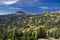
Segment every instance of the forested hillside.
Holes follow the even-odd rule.
[[[29,14],[19,11],[14,14],[4,15],[0,15],[0,35],[1,33],[0,38],[2,40],[38,40],[40,38],[47,38],[47,36],[50,37],[59,38],[60,36],[60,13],[56,12],[57,13],[53,12],[55,13],[49,12],[51,13],[47,12],[43,12],[39,14]]]

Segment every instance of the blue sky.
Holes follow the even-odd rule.
[[[33,14],[39,13],[45,10],[49,11],[50,12],[55,11],[59,11],[60,9],[60,0],[0,0],[0,15],[10,14],[15,12],[19,10],[24,12],[31,13],[35,13]]]

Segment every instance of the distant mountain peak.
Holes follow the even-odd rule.
[[[19,11],[15,12],[18,13],[23,13],[25,12]]]
[[[26,13],[21,11],[17,11],[15,14],[19,15],[26,14]]]

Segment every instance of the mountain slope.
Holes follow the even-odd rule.
[[[0,39],[5,40],[5,39],[8,40],[37,40],[41,38],[49,38],[47,37],[59,38],[60,36],[60,14],[58,13],[52,13],[44,12],[40,14],[34,15],[31,14],[29,15],[23,12],[15,12],[17,13],[6,15],[1,15],[0,18],[0,32],[1,36],[0,34]]]
[[[56,26],[60,26],[60,14],[58,13],[48,13],[48,12],[40,14],[34,15],[27,15],[26,13],[19,11],[14,14],[12,14],[1,16],[0,17],[0,27],[4,26],[2,27],[8,27],[8,26],[12,27],[16,26],[14,27],[22,27],[35,26],[43,25],[48,26],[52,26],[50,27]]]

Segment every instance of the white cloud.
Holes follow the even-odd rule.
[[[30,6],[35,6],[39,0],[19,0],[17,4],[18,4],[23,7],[28,7],[26,6],[32,7]]]
[[[45,6],[40,6],[42,7],[37,7],[40,8],[45,9],[49,9],[49,8]]]
[[[49,7],[45,6],[41,6],[37,8],[46,9],[60,9],[60,7]]]
[[[19,10],[22,10],[24,8],[19,8],[9,7],[10,10],[17,10],[15,11]]]
[[[60,9],[60,7],[51,7],[48,9]]]
[[[1,0],[0,3],[0,5],[9,5],[14,4],[19,0]]]

